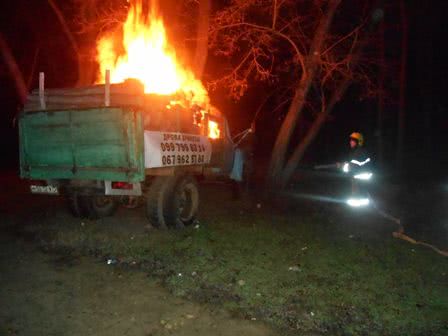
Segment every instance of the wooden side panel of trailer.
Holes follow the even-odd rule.
[[[20,145],[20,173],[23,178],[38,179],[74,179],[105,180],[135,182],[143,181],[145,177],[144,162],[142,113],[133,109],[106,107],[102,108],[76,109],[53,111],[46,111],[24,112],[19,119]]]

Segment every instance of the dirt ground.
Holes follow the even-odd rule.
[[[13,236],[3,235],[1,240],[0,259],[0,335],[173,335],[272,335],[276,334],[259,322],[234,319],[222,311],[176,298],[142,272],[136,271],[121,271],[115,268],[88,258],[67,258],[42,253],[31,244],[21,241],[12,241]]]
[[[17,178],[3,178],[5,187],[11,192],[0,197],[0,335],[200,335],[273,335],[277,334],[258,320],[245,320],[234,318],[218,307],[197,304],[175,297],[144,272],[133,270],[123,271],[118,267],[105,263],[103,259],[43,253],[34,242],[34,238],[16,234],[10,223],[21,226],[19,222],[55,208],[56,216],[59,220],[70,220],[60,199],[27,195],[26,186],[17,183]],[[143,229],[139,216],[133,218],[131,214],[127,219],[132,229],[132,221],[136,230]]]

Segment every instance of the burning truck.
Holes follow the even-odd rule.
[[[31,193],[64,194],[72,213],[77,217],[98,218],[112,215],[120,203],[132,208],[144,199],[148,219],[153,226],[161,228],[172,227],[180,228],[193,222],[199,206],[198,180],[206,178],[229,177],[234,162],[234,147],[225,117],[210,104],[207,92],[202,84],[191,71],[181,66],[167,40],[162,20],[153,8],[144,16],[141,3],[137,1],[130,5],[128,16],[119,35],[102,35],[97,42],[99,73],[97,84],[85,87],[57,89],[45,89],[44,73],[40,74],[39,88],[30,93],[19,118],[20,158],[20,173],[22,178],[31,180]]]

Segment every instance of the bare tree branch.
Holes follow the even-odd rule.
[[[305,60],[303,55],[294,41],[287,35],[271,28],[254,24],[243,22],[239,23],[231,24],[219,27],[217,30],[221,30],[234,28],[239,27],[248,27],[257,30],[261,31],[268,32],[279,37],[280,37],[288,42],[294,50],[300,64],[302,72],[306,75],[306,71]]]
[[[79,57],[79,49],[77,43],[72,34],[61,11],[54,1],[52,0],[47,0],[49,4],[56,16],[59,22],[60,23],[65,34],[77,56]]]
[[[326,54],[336,46],[353,35],[358,33],[365,25],[365,22],[363,22],[363,23],[359,25],[354,29],[346,35],[340,38],[339,40],[334,43],[329,47],[322,52],[322,55]]]
[[[278,13],[277,0],[274,0],[273,5],[273,13],[272,26],[272,30],[275,30],[276,28],[277,17]]]

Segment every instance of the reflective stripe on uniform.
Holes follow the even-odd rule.
[[[351,160],[350,162],[359,166],[362,166],[369,162],[370,162],[370,158],[365,159],[367,160],[361,161],[355,160]]]
[[[360,173],[353,176],[354,179],[363,180],[370,180],[373,174],[370,172],[363,172],[365,173]]]

